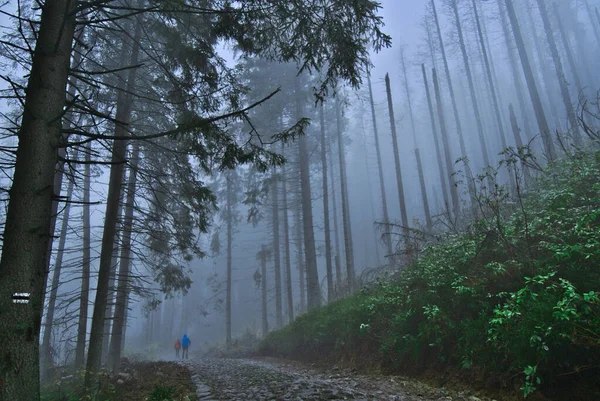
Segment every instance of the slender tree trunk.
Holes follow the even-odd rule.
[[[599,25],[600,17],[596,20],[594,18],[594,14],[589,4],[588,0],[584,0],[584,2],[589,19],[596,39],[596,43],[600,46],[600,29]],[[598,15],[598,12],[596,8],[596,15]]]
[[[442,155],[440,147],[440,140],[434,112],[433,104],[426,72],[424,64],[422,64],[422,72],[426,93],[431,124],[432,124],[432,131],[433,135],[439,174],[442,187],[443,199],[445,207],[445,211],[449,213],[449,205],[448,192],[449,194],[447,179]]]
[[[323,105],[321,104],[319,111],[321,134],[321,156],[323,188],[323,199],[324,219],[325,241],[326,274],[327,282],[327,290],[328,302],[332,302],[335,298],[333,278],[332,252],[331,248],[329,206],[327,170],[327,154],[325,128]]]
[[[66,101],[66,89],[75,23],[77,1],[56,0],[43,4],[38,34],[28,81],[17,150],[15,167],[6,218],[0,266],[0,336],[2,343],[0,354],[0,377],[3,383],[0,392],[0,400],[5,401],[39,400],[39,339],[47,270],[49,238],[51,224],[54,175],[61,138],[61,118]],[[12,297],[18,293],[28,293],[30,298],[28,303],[14,303]]]
[[[514,7],[513,0],[504,0],[506,5],[509,18],[513,31],[513,33],[529,91],[539,129],[541,133],[542,138],[546,155],[550,161],[556,160],[555,148],[552,139],[550,129],[548,125],[534,77],[526,50]]]
[[[559,34],[560,34],[569,67],[573,76],[577,90],[578,95],[583,93],[583,86],[575,60],[575,59],[568,36],[563,23],[556,3],[552,3],[556,23],[557,23]]]
[[[512,130],[514,135],[517,140],[517,146],[519,147],[524,146],[521,139],[520,130],[512,104],[509,104],[509,112]],[[530,176],[526,163],[522,163],[522,167],[524,174],[525,182],[526,186],[528,185]]]
[[[233,230],[233,192],[232,185],[233,173],[227,173],[226,181],[227,203],[226,209],[227,213],[227,262],[226,285],[226,345],[228,349],[231,347],[232,337],[231,322],[232,324],[232,252]]]
[[[389,75],[387,72],[385,78],[387,97],[388,107],[392,136],[392,141],[394,156],[396,174],[401,218],[405,240],[408,241],[409,233],[408,225],[409,225],[407,214],[402,175],[401,171],[400,158],[398,147],[398,143],[394,112],[391,91]]]
[[[565,75],[563,70],[562,63],[554,36],[552,27],[546,6],[545,0],[536,0],[538,5],[543,24],[546,37],[555,68],[556,74],[560,89],[563,102],[567,113],[567,117],[574,137],[575,144],[580,145],[582,140],[576,113],[572,103]]]
[[[321,306],[321,297],[318,273],[315,244],[312,205],[309,158],[307,146],[307,138],[303,135],[299,140],[299,153],[300,175],[302,206],[302,215],[305,253],[307,286],[307,306],[309,310]],[[303,118],[302,101],[298,98],[296,101],[296,113],[298,119]],[[297,93],[300,86],[297,78],[295,82]]]
[[[278,186],[277,184],[278,180],[275,168],[273,168],[271,183],[272,207],[273,242],[275,288],[276,320],[276,329],[283,327],[282,287],[281,289],[281,266],[279,229],[279,213]]]
[[[266,269],[267,261],[267,251],[265,246],[263,245],[260,253],[261,273],[262,284],[261,285],[261,301],[262,309],[261,307],[262,321],[262,334],[264,338],[269,330],[268,324],[267,303],[267,267]]]
[[[305,265],[304,257],[302,216],[301,195],[300,181],[298,176],[296,182],[297,195],[296,200],[297,204],[294,215],[295,219],[296,234],[297,264],[299,275],[300,307],[300,312],[306,312],[306,298]]]
[[[419,151],[417,141],[416,131],[414,121],[414,117],[410,87],[409,87],[407,70],[404,55],[404,50],[401,48],[401,64],[402,68],[407,101],[411,126],[413,136],[414,150],[416,158],[420,186],[427,229],[431,233],[433,226],[427,193],[424,179],[424,175]]]
[[[92,145],[88,145],[85,149],[84,180],[83,187],[83,214],[82,218],[83,222],[82,232],[82,277],[80,297],[77,338],[75,363],[75,367],[79,368],[85,364],[85,350],[87,331],[87,325],[89,301],[90,274],[91,266],[91,239],[90,216],[90,203],[91,171],[90,166]]]
[[[125,317],[127,306],[127,300],[129,296],[129,289],[131,250],[131,240],[133,228],[135,199],[135,194],[137,182],[137,171],[139,160],[140,147],[139,142],[134,142],[132,147],[129,174],[127,186],[123,231],[120,258],[120,264],[116,294],[115,308],[109,352],[109,367],[112,372],[118,372],[121,357],[122,345],[124,338],[123,334],[125,330]],[[173,327],[173,323],[169,327]]]
[[[433,69],[433,80],[437,106],[438,117],[440,122],[441,134],[444,150],[446,169],[448,175],[447,179],[449,183],[454,214],[454,218],[457,219],[460,214],[460,207],[457,186],[454,179],[452,157],[449,141],[442,104],[441,96],[437,74],[435,69]]]
[[[287,187],[287,180],[286,163],[282,167],[282,188],[283,220],[284,242],[285,263],[286,275],[286,288],[288,321],[292,322],[294,319],[293,292],[292,288],[291,267],[290,235],[288,216]],[[282,145],[282,155],[285,155],[285,150],[283,142]]]
[[[531,123],[528,114],[528,109],[525,103],[525,93],[521,77],[521,73],[518,68],[518,64],[514,50],[512,46],[513,41],[510,34],[509,25],[507,18],[505,5],[503,0],[497,0],[501,19],[501,25],[503,30],[504,40],[507,48],[507,52],[511,69],[511,74],[513,78],[513,83],[515,87],[517,98],[519,103],[520,113],[523,119],[525,126],[525,131],[527,138],[533,139]]]
[[[368,77],[368,83],[369,95],[373,128],[377,158],[378,169],[382,203],[383,215],[383,224],[387,226],[390,223],[389,218],[385,185],[383,170],[383,165],[380,148],[379,140],[373,96],[371,80],[370,75]],[[385,238],[385,242],[388,258],[393,254],[393,252],[391,237],[387,236]]]
[[[110,277],[111,263],[113,251],[113,244],[116,233],[116,228],[121,188],[123,181],[126,144],[124,140],[113,140],[112,163],[110,173],[106,212],[100,257],[100,263],[96,296],[93,313],[85,380],[84,384],[86,388],[91,389],[97,378],[96,373],[100,366],[101,359],[104,316],[109,290],[108,286]],[[126,83],[126,91],[120,90],[118,94],[116,120],[127,124],[131,117],[132,100],[130,95],[133,91],[137,69],[133,68],[128,71]],[[122,60],[127,60],[129,52],[128,46],[132,46],[129,65],[133,66],[138,64],[139,48],[139,40],[141,36],[141,24],[137,22],[133,42],[124,42]],[[125,125],[117,123],[115,129],[115,136],[124,138],[127,133]]]
[[[435,0],[431,0],[432,9],[440,46],[440,50],[442,57],[451,100],[456,127],[461,151],[461,157],[467,156],[466,148],[462,131],[462,126],[458,112],[458,108],[456,102],[454,90],[450,73],[444,45],[436,8],[435,4]]]
[[[103,329],[104,332],[102,340],[102,354],[101,359],[103,367],[108,363],[109,349],[109,344],[111,332],[111,326],[113,318],[113,307],[115,300],[115,282],[118,265],[119,253],[119,240],[118,235],[115,235],[113,246],[113,252],[111,260],[111,271],[108,286],[109,292],[108,292]],[[120,205],[118,213],[117,222],[120,222],[122,216],[123,208],[119,200]],[[115,230],[118,232],[119,228]]]
[[[338,149],[340,169],[342,205],[342,219],[344,235],[344,240],[346,261],[347,289],[350,294],[354,292],[356,281],[354,263],[353,242],[350,215],[348,193],[346,170],[345,153],[342,131],[342,120],[339,99],[336,98],[335,106],[336,110],[337,134]]]
[[[337,208],[336,189],[333,162],[333,152],[330,147],[329,152],[329,168],[331,176],[332,211],[334,223],[335,255],[334,260],[336,276],[335,277],[335,283],[337,290],[336,297],[339,297],[342,286],[342,272],[340,256],[341,252],[339,234],[339,226]]]
[[[50,378],[52,361],[51,348],[51,338],[52,328],[54,321],[55,306],[62,267],[70,214],[70,200],[72,199],[74,183],[74,177],[69,181],[67,189],[66,198],[67,202],[64,208],[60,236],[57,250],[52,282],[51,286],[47,312],[45,317],[44,328],[44,333],[40,355],[42,372],[42,381],[46,381]],[[73,160],[77,160],[77,151],[74,151]]]

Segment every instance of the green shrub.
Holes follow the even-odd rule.
[[[165,386],[159,385],[152,391],[148,398],[148,401],[174,401],[175,393],[175,388],[171,386]]]

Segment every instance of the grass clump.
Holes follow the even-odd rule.
[[[260,345],[262,353],[292,357],[316,358],[326,355],[373,355],[382,366],[396,368],[427,369],[434,365],[451,365],[464,371],[476,371],[485,376],[492,375],[505,384],[516,379],[525,398],[539,387],[549,390],[555,383],[576,378],[598,387],[600,349],[600,152],[590,152],[568,157],[549,166],[541,172],[525,195],[518,186],[510,197],[503,187],[485,188],[489,175],[479,176],[480,189],[477,194],[479,216],[465,232],[448,234],[440,241],[423,249],[418,258],[395,279],[381,278],[373,285],[352,296],[303,315],[290,325],[269,334]]]

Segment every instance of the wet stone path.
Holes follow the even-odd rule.
[[[280,401],[327,400],[402,401],[488,401],[491,399],[461,392],[451,393],[442,388],[434,388],[414,380],[400,377],[372,377],[357,374],[351,370],[334,368],[325,370],[314,368],[294,362],[274,359],[191,359],[183,363],[192,370],[192,377],[197,386],[197,396],[200,401],[220,401],[224,400],[247,401],[275,400]]]

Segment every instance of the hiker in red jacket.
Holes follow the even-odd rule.
[[[181,348],[181,342],[179,338],[178,338],[175,343],[174,346],[176,353],[176,357],[178,357],[179,356],[179,352]]]

